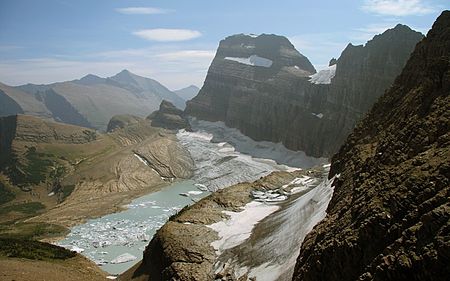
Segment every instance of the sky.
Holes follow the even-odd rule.
[[[125,69],[137,74],[157,80],[172,90],[188,86],[192,84],[201,87],[220,40],[237,33],[274,34],[286,36],[294,45],[298,51],[308,57],[317,70],[324,68],[332,57],[338,57],[347,44],[363,44],[378,34],[401,23],[425,34],[442,11],[450,8],[450,0],[331,0],[327,1],[279,0],[118,0],[0,0],[0,82],[12,85],[31,83],[41,84],[78,79],[90,73],[103,77],[111,76]]]

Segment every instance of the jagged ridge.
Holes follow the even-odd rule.
[[[316,72],[308,59],[299,53],[286,38],[272,35],[260,36],[256,38],[242,35],[231,36],[221,42],[216,55],[209,69],[204,85],[197,96],[187,103],[186,112],[201,119],[212,121],[224,121],[227,126],[238,128],[245,134],[256,140],[266,140],[283,143],[287,148],[304,151],[309,155],[317,157],[330,156],[336,152],[356,123],[375,101],[392,83],[394,79],[400,72],[415,45],[423,36],[405,26],[399,25],[372,39],[364,46],[348,45],[337,62],[336,75],[330,84],[310,84],[308,76]],[[246,58],[253,54],[272,60],[273,64],[269,67],[253,66],[225,59],[231,57]]]
[[[328,215],[305,240],[297,264],[293,280],[446,280],[450,274],[450,222],[450,166],[448,161],[450,153],[450,97],[450,11],[445,11],[437,20],[425,39],[417,46],[402,73],[388,92],[376,103],[368,115],[349,137],[345,144],[333,158],[330,176],[341,174],[335,184],[335,192],[327,211]]]

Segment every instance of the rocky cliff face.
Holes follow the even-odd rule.
[[[237,126],[242,130],[249,131],[252,123],[257,123],[258,119],[251,120],[256,117],[252,112],[274,100],[289,96],[294,77],[306,77],[311,74],[315,73],[315,69],[306,57],[300,54],[288,40],[284,37],[273,35],[262,35],[255,37],[241,34],[228,37],[221,41],[215,57],[210,67],[204,84],[198,95],[192,100],[187,102],[186,113],[210,121],[224,121],[231,125],[238,125],[248,123],[248,126]],[[265,113],[270,114],[270,110]]]
[[[160,105],[159,109],[146,118],[152,121],[152,126],[159,127],[171,130],[186,129],[190,130],[190,125],[188,120],[183,111],[177,108],[171,103],[169,101],[163,100]]]
[[[390,89],[373,107],[332,160],[330,176],[341,175],[335,183],[335,191],[327,211],[327,217],[305,238],[298,260],[293,280],[447,280],[450,273],[450,169],[449,161],[450,153],[450,11],[445,11],[437,20],[425,39],[419,43],[401,74]]]
[[[286,38],[273,35],[261,35],[257,37],[238,35],[228,37],[220,43],[217,53],[210,67],[204,86],[196,97],[187,103],[186,112],[201,119],[212,121],[223,121],[229,126],[238,128],[245,134],[257,140],[267,140],[275,142],[281,142],[290,149],[301,150],[312,156],[331,156],[341,145],[356,123],[375,101],[392,83],[394,79],[400,72],[415,45],[423,36],[419,33],[413,31],[405,26],[400,25],[375,37],[364,46],[348,46],[333,66],[310,77],[316,71],[307,58],[300,54]]]

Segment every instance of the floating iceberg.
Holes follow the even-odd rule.
[[[132,261],[137,259],[138,258],[128,253],[126,253],[121,255],[120,255],[114,259],[110,261],[110,263],[115,264],[124,263]]]

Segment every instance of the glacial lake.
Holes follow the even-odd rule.
[[[70,234],[63,240],[59,241],[58,244],[74,250],[82,251],[82,254],[99,264],[103,270],[111,274],[118,274],[124,272],[142,259],[143,252],[150,240],[159,228],[167,221],[170,216],[174,214],[185,206],[194,203],[194,200],[198,200],[208,195],[209,192],[199,190],[193,181],[184,181],[172,184],[157,192],[146,195],[134,200],[126,206],[128,209],[124,211],[89,220],[85,224],[73,227]],[[114,261],[117,257],[127,253],[137,258],[127,262],[113,264],[111,261]],[[190,196],[189,197],[180,195],[182,193]]]
[[[288,171],[298,168],[306,168],[326,162],[326,159],[320,159],[306,156],[303,152],[290,151],[280,144],[265,142],[257,142],[243,135],[237,130],[226,127],[222,122],[212,122],[191,120],[192,126],[195,132],[188,132],[181,129],[177,134],[178,141],[189,151],[196,167],[192,179],[172,184],[158,192],[146,195],[134,200],[126,206],[127,210],[88,221],[84,224],[72,228],[70,234],[57,244],[73,250],[82,251],[82,254],[100,265],[103,270],[111,274],[118,274],[125,271],[141,260],[144,249],[158,229],[174,214],[185,206],[210,194],[210,192],[200,190],[199,186],[206,190],[213,191],[241,182],[256,180],[274,171]],[[120,255],[133,255],[136,259],[121,263],[113,263]],[[190,197],[182,196],[183,192]],[[122,256],[123,260],[127,260],[126,256]]]

